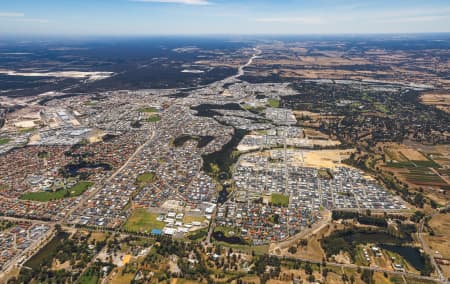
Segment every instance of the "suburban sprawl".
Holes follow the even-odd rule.
[[[36,96],[9,98],[2,102],[0,142],[0,283],[178,283],[375,283],[445,283],[450,276],[448,193],[450,189],[450,118],[444,107],[436,108],[426,95],[443,89],[448,81],[439,81],[431,74],[426,81],[392,77],[387,70],[384,78],[370,78],[370,72],[352,76],[348,58],[353,56],[356,65],[385,64],[384,49],[367,51],[365,46],[336,58],[341,43],[324,42],[321,50],[315,48],[314,42],[277,42],[246,45],[231,52],[213,49],[207,52],[190,46],[171,50],[178,56],[199,54],[196,62],[179,66],[181,76],[205,76],[222,63],[235,72],[224,72],[219,80],[199,81],[196,87],[182,85],[173,87],[106,89],[100,83],[120,75],[109,72],[94,80],[84,78],[86,84],[99,84],[93,92],[84,92],[78,84],[76,92],[48,91]],[[298,75],[285,61],[301,58],[298,68],[305,73]],[[392,60],[401,65],[410,51],[399,51]],[[332,69],[342,65],[349,67],[335,78],[329,76]]]

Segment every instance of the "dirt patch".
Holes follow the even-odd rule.
[[[341,150],[337,149],[335,150],[328,150],[308,151],[304,151],[303,155],[300,153],[294,157],[295,161],[300,164],[302,164],[306,167],[323,168],[327,168],[334,169],[339,166],[346,166],[342,162],[342,160],[347,159],[354,150],[350,149],[351,150]]]
[[[422,94],[421,99],[422,103],[429,105],[435,106],[437,108],[448,113],[450,113],[450,93],[427,93],[423,95]]]

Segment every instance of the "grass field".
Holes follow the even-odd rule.
[[[8,138],[0,138],[0,145],[4,145],[10,142],[10,139]]]
[[[231,244],[224,242],[215,242],[223,247],[226,247],[233,248],[233,250],[238,250],[249,253],[253,252],[257,255],[263,255],[268,253],[269,251],[269,245],[245,245]]]
[[[190,216],[186,215],[185,217],[184,215],[183,221],[184,223],[199,222],[203,222],[207,219],[205,217],[201,216]]]
[[[35,131],[36,129],[35,127],[32,127],[28,128],[22,128],[18,131],[21,133],[27,133]]]
[[[278,108],[280,105],[280,101],[276,99],[268,99],[268,101],[267,102],[270,107],[274,108]]]
[[[155,174],[151,172],[148,172],[141,174],[136,178],[136,182],[141,185],[143,185],[151,183],[155,180]]]
[[[146,209],[136,209],[124,225],[125,229],[130,231],[137,232],[151,231],[153,229],[163,229],[166,223],[159,221],[156,219],[158,215],[153,213],[148,212]]]
[[[147,122],[157,122],[161,120],[160,116],[158,115],[153,115],[146,119]]]
[[[272,193],[271,198],[271,203],[276,206],[287,207],[288,207],[289,203],[289,196],[281,195],[283,194]]]
[[[91,186],[94,184],[88,181],[81,181],[69,189],[59,190],[55,192],[30,192],[26,193],[19,198],[25,200],[30,200],[43,202],[47,202],[47,201],[60,199],[68,197],[75,197],[80,195]]]
[[[137,111],[141,112],[148,113],[154,113],[159,111],[156,108],[152,107],[146,107],[145,108],[141,108]]]
[[[97,284],[99,281],[99,273],[92,268],[89,268],[77,281],[76,283],[85,284]]]

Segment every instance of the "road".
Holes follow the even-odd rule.
[[[238,72],[236,75],[229,77],[235,79],[236,79],[239,77],[244,75],[245,74],[245,70],[244,69],[252,64],[254,59],[258,58],[259,56],[262,52],[260,49],[256,48],[254,48],[255,54],[250,58],[246,64],[242,65],[238,68]]]
[[[329,225],[331,221],[331,212],[327,211],[323,214],[324,218],[324,219],[318,222],[313,224],[311,228],[308,228],[302,231],[298,234],[288,238],[287,239],[280,242],[274,243],[272,248],[269,249],[269,253],[273,254],[278,250],[285,249],[295,244],[300,240],[306,238],[311,235],[315,234],[322,230],[325,226]]]

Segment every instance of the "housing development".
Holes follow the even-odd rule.
[[[219,79],[188,86],[149,88],[104,88],[102,82],[122,75],[111,72],[83,83],[96,89],[84,92],[78,84],[67,92],[60,89],[22,97],[7,97],[1,102],[0,163],[0,283],[178,283],[349,283],[445,283],[450,276],[448,193],[450,186],[450,118],[445,107],[447,100],[437,102],[430,97],[448,87],[448,80],[426,82],[392,77],[387,71],[385,79],[330,77],[324,68],[320,73],[309,56],[321,61],[328,68],[348,64],[349,53],[334,60],[339,44],[326,41],[320,43],[325,52],[314,48],[319,42],[255,42],[243,44],[235,53],[213,49],[177,48],[170,51],[180,56],[197,56],[197,62],[182,64],[181,76],[202,76],[220,64],[233,65],[234,73],[218,75]],[[291,60],[296,56],[304,57],[301,69],[311,78],[287,81],[292,71],[280,54]],[[362,42],[357,45],[367,62],[381,56],[381,50],[364,51],[367,43]],[[448,66],[449,53],[437,48],[428,50],[445,57]],[[395,97],[404,98],[400,104]],[[406,54],[415,52],[401,49]]]

